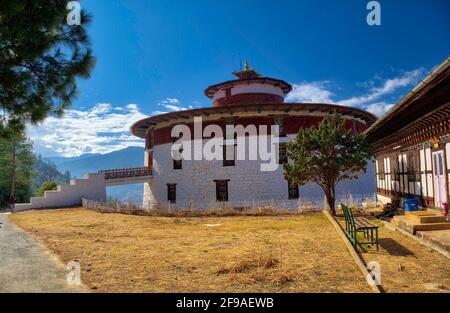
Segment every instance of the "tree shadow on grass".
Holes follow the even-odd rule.
[[[379,241],[380,246],[387,251],[388,254],[395,256],[414,256],[414,253],[393,239],[391,238],[380,238]]]

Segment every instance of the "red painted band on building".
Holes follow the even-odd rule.
[[[237,94],[226,97],[220,98],[215,100],[213,104],[214,107],[219,107],[237,105],[248,103],[266,103],[270,102],[275,103],[280,102],[278,103],[283,103],[284,99],[282,96],[273,94],[263,93],[240,93],[242,94]]]
[[[286,134],[296,134],[300,129],[313,127],[317,127],[324,117],[316,116],[287,116],[283,118],[284,120],[284,126]],[[194,135],[194,125],[192,121],[188,123],[179,123],[169,126],[156,129],[155,128],[152,139],[149,132],[147,133],[146,140],[146,147],[150,148],[154,146],[173,142],[173,138],[171,136],[172,128],[176,125],[182,124],[188,126],[193,137]],[[267,126],[267,135],[271,135],[271,126],[276,124],[274,117],[250,117],[248,118],[236,118],[234,121],[234,125],[241,125],[245,127],[252,125],[256,127],[258,135],[260,126]],[[365,131],[367,127],[364,123],[354,120],[346,119],[345,124],[346,128],[361,132]],[[202,122],[202,132],[209,125],[217,125],[222,128],[223,132],[225,130],[226,120],[214,120],[212,121],[206,121]],[[207,137],[203,137],[203,139],[210,139]]]

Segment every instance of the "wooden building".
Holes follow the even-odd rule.
[[[391,202],[392,198],[418,197],[420,205],[427,207],[442,207],[449,201],[450,186],[450,56],[443,63],[439,65],[402,99],[366,131],[369,141],[373,144],[376,166],[377,194],[380,201],[384,203]]]

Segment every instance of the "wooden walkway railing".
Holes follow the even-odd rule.
[[[151,176],[152,174],[152,169],[149,167],[142,167],[138,168],[131,168],[115,169],[101,170],[97,172],[100,173],[104,174],[105,179],[109,179],[128,178],[136,177]]]

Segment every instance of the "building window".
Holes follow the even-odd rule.
[[[279,137],[285,137],[286,135],[285,125],[284,118],[282,117],[277,117],[279,118],[274,118],[274,122],[279,128]]]
[[[221,202],[228,201],[228,181],[230,180],[215,180],[216,186],[216,201]]]
[[[281,164],[287,163],[286,143],[279,143],[278,148],[278,163]]]
[[[298,199],[299,197],[299,189],[297,184],[293,183],[292,183],[288,181],[288,198],[291,199]]]
[[[229,145],[223,145],[223,166],[235,166],[235,145],[233,144]]]
[[[176,184],[167,184],[167,198],[168,202],[173,203],[177,202],[176,201]]]
[[[379,159],[381,160],[377,160],[378,166],[378,172],[379,178],[380,180],[384,180],[385,178],[384,160],[385,159]]]
[[[180,149],[179,153],[181,154],[177,157],[177,159],[173,159],[173,169],[182,169],[182,162],[181,153],[183,152],[183,149]]]
[[[173,160],[173,169],[182,169],[182,159],[178,160]]]
[[[231,127],[231,130],[235,124],[234,119],[229,119],[225,121],[224,129],[224,133],[223,156],[223,166],[235,166],[236,153],[235,148],[237,136],[236,132],[231,133],[227,132],[227,128]]]
[[[183,149],[180,149],[179,151],[180,155],[175,157],[177,159],[173,158],[173,169],[182,169],[182,161],[181,154],[183,151]]]
[[[399,161],[398,156],[394,156],[390,158],[391,180],[398,181],[400,177],[399,168]]]
[[[414,153],[408,155],[408,162],[407,167],[408,177],[408,181],[420,181],[419,165],[418,158],[418,154]]]

